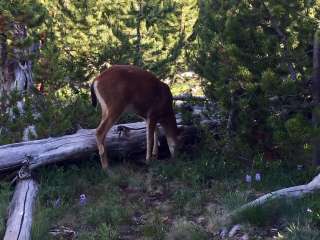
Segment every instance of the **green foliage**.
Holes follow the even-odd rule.
[[[3,27],[5,31],[9,31],[9,35],[11,34],[13,29],[9,26],[13,21],[17,21],[20,23],[26,24],[28,27],[35,28],[39,27],[43,24],[44,20],[47,16],[48,13],[46,8],[39,1],[35,0],[27,0],[23,1],[17,0],[10,0],[6,1],[0,1],[0,13],[3,18],[0,25]]]
[[[39,173],[39,180],[42,184],[39,194],[39,201],[36,206],[35,217],[33,224],[32,233],[33,239],[48,239],[48,230],[58,223],[62,225],[61,218],[68,214],[72,216],[73,224],[84,225],[93,230],[86,235],[81,233],[80,239],[117,239],[118,234],[117,226],[127,218],[127,209],[120,207],[119,198],[119,192],[115,191],[117,189],[115,183],[118,179],[109,178],[100,168],[99,163],[93,165],[91,161],[83,164],[79,167],[74,165],[70,167],[63,168],[63,167],[47,169],[41,169]],[[79,198],[80,194],[86,194],[88,203],[82,207],[79,203]],[[95,194],[96,190],[100,194]]]
[[[320,232],[317,230],[313,229],[310,225],[297,223],[298,224],[291,224],[287,229],[288,233],[286,234],[285,235],[286,238],[292,240],[314,240],[319,239],[320,235]]]
[[[248,202],[248,192],[241,191],[237,190],[238,191],[231,191],[223,194],[222,198],[222,202],[229,211],[235,210],[243,205],[247,202]]]
[[[318,231],[315,231],[319,223],[319,196],[307,196],[301,199],[292,200],[292,199],[284,199],[273,200],[261,206],[250,208],[238,215],[233,220],[238,222],[239,221],[248,222],[254,225],[259,226],[271,226],[275,224],[286,224],[287,228],[285,229],[284,233],[288,234],[288,236],[297,237],[304,232],[309,236],[319,235]]]
[[[188,203],[193,199],[195,198],[198,193],[195,191],[191,189],[185,188],[187,189],[181,189],[175,192],[173,196],[174,201],[176,206],[176,208],[180,213],[180,215],[183,211],[183,210],[187,203]]]
[[[197,40],[189,52],[190,60],[198,73],[204,77],[203,84],[207,96],[218,102],[227,117],[224,137],[231,146],[227,150],[234,156],[240,156],[239,160],[244,158],[253,159],[262,154],[265,160],[284,160],[293,164],[301,163],[310,158],[310,142],[312,135],[310,108],[303,105],[310,102],[310,90],[308,84],[311,75],[312,65],[312,58],[309,54],[318,20],[319,12],[319,5],[313,2],[291,1],[289,6],[286,1],[217,1],[207,0],[199,2],[199,18],[196,26]]]
[[[101,203],[100,201],[101,206],[102,207],[98,208],[96,206],[87,209],[87,223],[92,226],[96,226],[101,221],[113,227],[118,225],[126,218],[127,214],[124,208],[121,207],[119,203],[119,195],[116,194],[116,192],[107,192],[109,193],[105,196],[101,196]]]
[[[276,223],[280,223],[279,222],[281,215],[291,212],[295,211],[294,207],[291,205],[289,205],[283,201],[273,201],[269,203],[268,203],[262,207],[259,206],[257,207],[250,208],[239,215],[234,217],[234,221],[240,221],[244,222],[247,221],[252,224],[259,226],[269,226]]]
[[[40,0],[16,1],[0,1],[0,22],[1,40],[5,38],[9,59],[13,56],[13,49],[31,46],[41,40],[42,44],[40,51],[32,56],[23,56],[33,60],[34,83],[43,83],[45,88],[44,95],[13,93],[9,96],[2,96],[0,107],[0,145],[21,141],[23,130],[30,125],[34,125],[38,134],[37,138],[52,137],[76,132],[79,127],[88,128],[96,127],[100,119],[99,111],[90,105],[87,82],[110,64],[135,64],[151,70],[161,77],[173,76],[181,71],[192,69],[199,73],[200,78],[181,82],[174,79],[173,92],[179,93],[187,89],[199,87],[199,80],[207,97],[218,104],[220,125],[212,131],[203,127],[199,135],[201,148],[190,146],[174,163],[166,164],[155,163],[150,169],[165,185],[177,181],[185,183],[184,188],[176,188],[168,194],[178,216],[187,215],[193,216],[203,214],[204,204],[213,192],[225,209],[232,210],[250,199],[250,194],[255,191],[270,191],[286,186],[308,182],[316,171],[307,169],[298,172],[296,164],[307,164],[310,158],[312,137],[319,135],[319,129],[311,127],[311,96],[310,81],[312,65],[312,38],[319,21],[319,4],[314,1],[278,1],[168,0],[113,1],[109,0],[64,1]],[[134,189],[141,187],[140,197],[148,199],[148,188],[143,179],[133,177],[133,172],[124,172],[108,177],[95,166],[84,165],[80,167],[53,169],[41,169],[39,176],[42,185],[32,233],[32,239],[48,239],[48,230],[64,216],[69,213],[78,227],[89,226],[88,232],[80,234],[79,239],[117,239],[120,235],[119,225],[124,224],[130,219],[131,207],[144,208],[138,199],[135,206],[124,207],[128,199],[122,197],[125,191],[119,187],[125,185]],[[291,239],[318,238],[319,233],[313,229],[320,224],[318,199],[307,198],[294,202],[274,202],[265,208],[255,208],[238,217],[243,221],[248,221],[256,225],[269,225],[284,219],[289,226],[282,234]],[[143,237],[153,239],[207,239],[206,233],[202,229],[187,223],[174,227],[167,236],[168,229],[157,208],[155,216],[140,228]],[[4,214],[11,192],[8,186],[0,184],[0,236],[4,230]],[[26,24],[29,36],[22,42],[15,40],[12,27],[13,22]],[[246,173],[252,174],[258,171],[263,175],[261,183],[253,182],[250,186],[240,183]],[[79,193],[91,193],[88,206],[78,206]],[[181,113],[185,122],[198,124],[187,110]],[[133,115],[124,115],[119,122],[138,120]],[[22,101],[24,105],[23,113],[18,109],[17,101]],[[54,207],[54,203],[58,198],[62,202],[59,208]],[[226,181],[219,185],[217,181]],[[306,214],[306,208],[312,211]]]
[[[33,56],[24,56],[32,60],[33,82],[43,84],[45,97],[25,96],[15,96],[20,100],[29,104],[26,108],[33,109],[21,118],[15,107],[16,99],[12,99],[8,96],[2,96],[1,108],[6,110],[1,112],[0,120],[6,127],[0,130],[0,144],[20,141],[22,136],[22,130],[27,126],[34,124],[38,133],[38,138],[53,136],[74,132],[78,126],[85,127],[95,127],[98,122],[98,116],[89,105],[86,82],[103,70],[109,64],[136,64],[153,71],[160,77],[164,77],[174,73],[177,69],[181,70],[186,69],[185,57],[183,50],[196,19],[197,5],[195,0],[190,0],[182,2],[177,0],[164,1],[160,0],[148,1],[114,1],[106,0],[73,2],[73,1],[30,0],[26,1],[5,1],[0,3],[0,31],[6,35],[4,42],[9,58],[17,47],[22,48],[29,46],[42,46]],[[24,43],[18,42],[14,37],[12,23],[22,23],[26,25],[28,32],[28,36]],[[15,120],[11,120],[6,109],[12,107]],[[127,115],[119,121],[137,120]],[[35,112],[41,116],[38,118],[32,116]],[[6,66],[1,63],[0,69]]]
[[[164,239],[165,234],[167,230],[167,226],[164,225],[161,220],[159,214],[156,213],[154,217],[150,223],[144,226],[143,227],[142,232],[143,230],[143,236],[147,239],[153,239],[160,240]]]
[[[171,73],[176,68],[186,66],[182,50],[186,41],[192,30],[197,10],[196,0],[191,0],[182,2],[176,0],[164,1],[160,0],[144,1],[115,1],[105,0],[80,2],[64,1],[54,1],[46,0],[42,3],[48,9],[52,24],[49,33],[51,37],[45,48],[54,48],[58,57],[54,60],[59,72],[64,72],[66,77],[70,78],[73,84],[78,85],[104,69],[107,63],[114,64],[135,64],[150,69],[160,76],[165,76]],[[52,62],[48,55],[44,55],[46,60]],[[49,74],[45,74],[44,79],[46,82]],[[63,86],[63,78],[58,80]],[[52,80],[49,84],[55,84]]]
[[[208,239],[208,234],[202,229],[200,227],[188,222],[183,222],[179,223],[171,229],[171,230],[167,235],[165,239],[170,240],[177,240],[181,239],[190,240],[203,240]]]
[[[0,113],[0,120],[4,124],[0,133],[0,144],[4,144],[21,141],[23,132],[25,128],[31,125],[35,125],[37,136],[37,138],[42,138],[60,136],[66,134],[74,133],[79,127],[86,128],[95,128],[100,120],[100,114],[98,110],[91,106],[89,96],[86,92],[81,91],[76,94],[72,94],[70,88],[65,88],[56,93],[45,96],[39,95],[26,95],[22,96],[17,93],[13,93],[10,97],[2,101],[4,109],[8,110]],[[17,103],[20,100],[23,104],[23,112],[17,108]]]
[[[179,179],[195,186],[201,184],[205,184],[211,179],[221,179],[226,177],[226,174],[228,172],[232,169],[232,166],[228,166],[228,163],[223,161],[222,159],[216,158],[208,158],[208,155],[202,155],[202,156],[198,153],[199,154],[196,162],[191,159],[186,158],[182,157],[175,162],[168,165],[159,165],[155,170],[157,174],[166,179],[178,178]],[[227,176],[231,177],[232,174],[227,175]]]
[[[218,104],[221,111],[222,121],[219,131],[220,144],[212,138],[212,145],[222,150],[218,153],[229,159],[237,158],[248,165],[254,165],[258,158],[263,162],[278,160],[284,161],[292,165],[305,164],[311,153],[311,140],[319,131],[311,126],[311,103],[309,84],[312,63],[311,50],[313,35],[317,25],[319,14],[319,4],[312,1],[306,2],[294,1],[288,6],[287,2],[262,1],[217,1],[207,0],[198,2],[194,0],[113,1],[107,0],[91,1],[72,1],[30,0],[0,2],[0,11],[5,20],[0,23],[2,31],[8,34],[6,42],[10,53],[14,47],[30,46],[41,38],[42,44],[39,53],[32,56],[33,64],[34,82],[44,84],[46,96],[42,99],[31,100],[24,96],[16,96],[26,102],[27,113],[20,117],[15,106],[15,99],[9,100],[8,107],[11,107],[15,120],[10,119],[5,111],[0,114],[0,120],[7,126],[0,129],[0,144],[19,141],[22,136],[22,129],[31,124],[36,125],[39,137],[55,136],[75,132],[78,127],[95,127],[99,120],[99,114],[89,106],[86,82],[100,72],[109,64],[136,64],[151,70],[161,77],[173,76],[181,71],[191,69],[200,74],[200,79],[189,79],[187,83],[174,80],[173,92],[179,93],[182,89],[199,87],[199,80],[204,88],[205,95]],[[8,27],[12,21],[21,22],[27,25],[29,36],[23,44],[13,40],[12,30]],[[137,120],[127,115],[119,121]],[[36,111],[41,115],[38,119],[32,115]],[[187,111],[183,113],[184,119],[190,118]]]
[[[6,218],[7,211],[10,200],[11,195],[11,191],[9,187],[9,184],[4,183],[0,183],[0,237],[4,235],[5,230]]]
[[[51,222],[53,217],[55,217],[56,219],[57,214],[54,209],[50,208],[46,208],[40,207],[40,205],[36,206],[37,211],[35,215],[34,216],[33,222],[31,236],[32,234],[32,239],[38,240],[45,239],[53,239],[52,237],[48,237],[48,233],[51,227]]]
[[[111,225],[108,225],[104,223],[100,225],[99,224],[97,240],[98,239],[103,240],[107,239],[114,240],[119,239],[117,231],[115,230],[114,229]]]

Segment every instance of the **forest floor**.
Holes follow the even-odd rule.
[[[319,239],[319,233],[316,228],[320,221],[320,197],[314,196],[292,203],[280,204],[276,207],[253,211],[241,217],[239,221],[228,225],[224,224],[229,212],[268,191],[306,181],[310,177],[309,173],[298,170],[287,173],[279,171],[275,173],[272,169],[261,174],[262,178],[260,182],[245,183],[243,175],[233,171],[225,171],[217,165],[215,172],[209,164],[211,160],[200,157],[199,161],[193,160],[178,159],[173,162],[163,160],[153,162],[151,166],[147,167],[143,165],[124,162],[111,164],[112,174],[104,173],[95,159],[75,165],[49,167],[42,169],[37,173],[40,184],[39,200],[37,201],[32,233],[32,240],[55,239],[121,239],[125,240],[136,239],[181,239],[185,240],[210,239],[223,239],[221,229],[228,228],[225,239]],[[0,220],[4,223],[5,210],[12,190],[5,182],[0,184]],[[230,237],[232,227],[236,232]],[[239,228],[235,224],[242,224]],[[0,233],[4,230],[3,224]]]

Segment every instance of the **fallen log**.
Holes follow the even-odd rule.
[[[306,184],[302,185],[295,186],[278,190],[264,195],[242,206],[241,207],[230,214],[231,218],[235,217],[245,211],[252,208],[257,207],[262,207],[267,203],[268,203],[273,200],[288,199],[295,199],[304,197],[305,195],[314,193],[320,191],[320,174],[319,174],[315,177],[314,177],[312,181]]]
[[[11,144],[0,146],[0,171],[10,171],[18,168],[26,164],[32,169],[45,165],[59,162],[67,160],[75,160],[88,157],[97,151],[97,149],[94,129],[82,129],[74,134],[57,137],[18,143]],[[142,156],[145,154],[146,138],[145,122],[135,122],[137,123],[121,124],[121,126],[139,129],[130,131],[129,134],[120,135],[117,130],[120,125],[114,125],[107,135],[106,140],[108,155],[115,157]],[[192,126],[184,126],[184,138],[191,141],[196,135],[196,128]],[[160,127],[159,142],[165,142],[165,137],[163,132]]]
[[[0,170],[10,170],[23,166],[27,160],[30,168],[34,168],[43,165],[71,159],[76,159],[80,157],[85,157],[97,151],[95,136],[95,129],[82,129],[74,134],[58,137],[11,144],[0,146]],[[125,154],[129,152],[140,151],[143,147],[145,143],[145,129],[130,132],[130,136],[121,136],[115,131],[118,126],[114,126],[110,131],[106,138],[108,149],[108,153],[112,154],[115,152]],[[136,128],[143,127],[146,125],[142,122],[139,123],[125,124],[125,126]]]
[[[208,98],[207,98],[203,96],[194,96],[190,94],[181,94],[183,95],[174,96],[173,99],[175,101],[191,101],[189,100],[194,101],[208,101]]]
[[[27,240],[31,239],[32,214],[33,210],[34,204],[38,190],[38,183],[31,179],[18,180],[19,181],[15,189],[15,191],[9,207],[9,214],[6,231],[5,233],[4,240]]]

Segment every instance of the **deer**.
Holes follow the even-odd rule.
[[[112,65],[95,78],[91,85],[91,92],[92,104],[95,108],[99,102],[101,109],[101,119],[100,123],[96,129],[96,140],[101,164],[103,169],[108,169],[108,162],[107,151],[105,141],[105,137],[114,124],[123,112],[132,112],[143,118],[146,123],[146,164],[149,164],[151,159],[158,157],[158,134],[157,123],[164,129],[171,156],[175,155],[180,132],[178,128],[173,107],[173,98],[169,86],[156,77],[153,73],[133,65]]]

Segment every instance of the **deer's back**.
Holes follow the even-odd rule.
[[[128,65],[114,65],[102,73],[96,78],[98,90],[105,102],[107,106],[118,104],[122,104],[125,108],[130,108],[142,117],[146,117],[150,114],[161,115],[172,111],[172,96],[169,87],[158,79],[154,74],[134,66]]]

